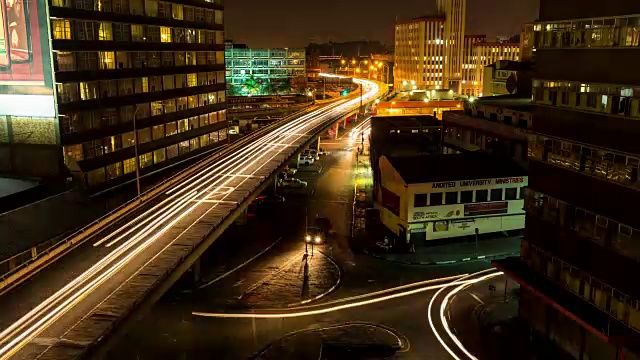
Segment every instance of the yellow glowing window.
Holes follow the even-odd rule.
[[[108,41],[113,40],[112,24],[110,23],[102,22],[104,23],[100,23],[99,30],[99,35],[98,39],[101,40],[106,40]]]
[[[70,22],[71,21],[67,20],[55,19],[57,20],[53,20],[53,29],[54,39],[71,39],[71,33]]]
[[[171,28],[167,27],[162,27],[160,28],[161,36],[161,42],[166,42],[168,43],[172,41],[171,38]]]
[[[193,73],[191,74],[187,74],[187,83],[189,87],[197,86],[197,74]]]
[[[99,52],[100,60],[100,68],[103,69],[115,69],[115,61],[114,52]]]

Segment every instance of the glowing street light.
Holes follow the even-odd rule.
[[[376,99],[375,102],[377,104],[381,103],[380,102],[380,99]]]
[[[426,97],[422,100],[426,103],[428,103],[430,100]]]
[[[475,99],[473,96],[469,98],[469,102],[472,103],[476,100]]]
[[[347,62],[343,59],[341,61],[342,66],[343,65]]]
[[[405,80],[401,83],[406,86],[407,85],[407,81]]]
[[[358,73],[360,73],[361,69],[360,71],[360,68],[357,68],[356,71]]]
[[[415,80],[411,80],[411,84],[414,85],[416,84],[416,81]]]
[[[413,89],[416,90],[417,89],[417,85],[413,85]]]
[[[354,60],[356,59],[352,60],[352,64],[356,64],[356,60]]]

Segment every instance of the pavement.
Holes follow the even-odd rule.
[[[287,202],[249,219],[249,224],[235,226],[216,241],[202,260],[202,287],[194,290],[191,280],[186,278],[162,298],[145,318],[141,319],[110,351],[108,358],[126,359],[248,359],[271,345],[279,344],[290,335],[354,323],[364,323],[385,328],[405,340],[404,347],[389,356],[396,359],[451,359],[433,335],[425,312],[433,292],[428,291],[397,297],[390,296],[381,300],[347,308],[333,308],[333,303],[350,304],[362,297],[392,288],[492,268],[487,260],[439,266],[416,267],[385,261],[352,251],[351,226],[354,195],[354,152],[348,149],[348,140],[324,139],[320,146],[333,152],[320,160],[322,172],[304,168],[294,176],[309,182],[307,189],[281,192]],[[242,319],[193,316],[193,312],[218,312],[227,314],[241,312],[267,312],[258,301],[250,309],[238,299],[256,284],[262,285],[289,261],[293,269],[299,270],[302,239],[306,215],[330,218],[335,233],[321,250],[332,258],[341,270],[340,285],[327,295],[313,302],[285,310],[278,310],[275,314],[330,307],[331,311],[294,317],[279,317],[264,319]],[[282,348],[286,351],[302,348],[314,354],[311,350],[320,342],[317,336],[307,334],[298,346],[288,340]],[[346,346],[329,347],[330,351],[354,348],[376,338],[378,329]],[[269,290],[267,298],[274,296]]]
[[[517,359],[574,359],[549,342],[539,339],[532,341],[531,333],[528,326],[518,319],[518,297],[519,289],[518,284],[510,280],[506,282],[503,274],[487,281],[479,282],[458,293],[447,306],[451,329],[469,351],[481,359],[502,359],[506,360]],[[489,289],[490,284],[494,286],[494,290]]]
[[[500,258],[511,256],[515,256],[519,254],[521,236],[505,237],[499,236],[483,240],[478,242],[477,247],[475,242],[463,242],[433,246],[415,246],[415,253],[392,253],[370,252],[372,256],[384,260],[411,265],[439,265],[470,261]]]

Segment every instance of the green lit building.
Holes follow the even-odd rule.
[[[268,49],[251,49],[241,45],[227,43],[225,50],[226,74],[227,87],[230,96],[264,95],[285,94],[290,93],[292,88],[305,78],[305,49],[278,48]]]

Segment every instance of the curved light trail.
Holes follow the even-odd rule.
[[[357,97],[352,99],[342,99],[294,119],[257,139],[245,147],[240,148],[190,177],[165,194],[166,198],[94,243],[94,248],[114,248],[87,270],[75,278],[12,324],[0,332],[0,359],[7,359],[18,352],[24,346],[70,311],[126,266],[136,259],[170,229],[205,202],[210,195],[214,194],[223,201],[233,192],[228,190],[239,186],[248,180],[247,175],[254,175],[266,164],[281,154],[284,149],[293,145],[302,138],[312,136],[314,129],[359,107],[361,99]],[[374,82],[353,79],[363,87],[363,101],[368,102],[379,96],[381,91]],[[214,204],[208,210],[187,228],[194,224],[218,205]],[[233,180],[242,179],[238,185],[230,186]],[[169,247],[179,236],[168,243],[163,249]],[[156,254],[145,265],[155,258]]]

